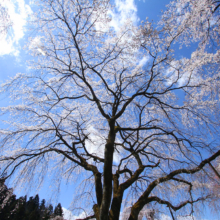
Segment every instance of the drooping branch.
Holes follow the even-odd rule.
[[[200,171],[204,166],[214,160],[219,156],[220,156],[220,150],[218,151],[210,157],[202,161],[197,167],[190,169],[180,169],[172,171],[171,173],[163,177],[161,177],[155,180],[150,184],[149,185],[145,191],[138,200],[132,207],[131,212],[129,219],[130,220],[136,220],[141,209],[148,203],[149,203],[149,196],[155,187],[161,183],[168,181],[172,179],[177,175],[182,174],[193,174]],[[171,205],[171,208],[176,209],[176,210],[191,202],[186,201],[186,202],[182,204],[175,208],[174,206],[172,207]],[[167,204],[170,205],[172,204]]]

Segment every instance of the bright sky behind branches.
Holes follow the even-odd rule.
[[[8,12],[13,23],[13,25],[7,36],[2,34],[0,37],[0,82],[5,82],[8,78],[12,77],[18,72],[25,73],[29,71],[27,63],[28,59],[31,59],[28,54],[26,48],[25,50],[25,45],[29,37],[34,37],[34,30],[28,31],[28,16],[32,14],[34,6],[31,0],[0,0],[0,3],[8,9]],[[169,4],[169,0],[154,0],[156,1],[148,0],[143,1],[133,0],[115,0],[115,11],[108,12],[112,15],[112,20],[111,24],[116,30],[119,29],[121,24],[129,17],[137,26],[143,20],[147,17],[150,22],[152,21],[156,23],[160,18],[161,10],[165,10],[165,5]],[[61,202],[62,206],[68,208],[73,198],[74,189],[74,182],[67,190],[65,183],[62,183],[60,190],[60,195],[57,199],[57,202]],[[48,199],[52,193],[47,189],[48,185],[39,192],[40,199],[46,199],[49,203]],[[1,98],[0,106],[5,106],[8,101],[6,97]],[[19,196],[23,196],[25,192],[20,193],[17,191],[14,192]],[[204,217],[203,220],[208,219],[215,220],[211,217]],[[164,216],[162,220],[171,220],[165,216]],[[29,197],[34,193],[39,193],[37,192],[30,192]],[[140,61],[143,63],[146,61],[144,59]],[[39,52],[44,53],[40,49]]]

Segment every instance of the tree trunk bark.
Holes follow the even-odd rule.
[[[100,209],[99,211],[99,207],[96,203],[93,207],[94,215],[95,213],[96,220],[100,220],[100,216],[99,213]]]
[[[122,200],[123,195],[115,195],[113,198],[112,204],[109,216],[109,220],[119,220],[120,214],[120,212]]]
[[[113,198],[111,208],[109,215],[109,220],[118,220],[120,216],[121,202],[122,204],[123,192],[124,192],[119,185],[119,181],[118,180],[119,176],[118,174],[114,174],[113,177],[113,183],[114,181],[113,190]]]
[[[114,126],[115,122],[109,122],[110,129],[106,145],[105,146],[104,161],[103,180],[103,192],[102,201],[100,209],[100,220],[108,220],[109,218],[109,210],[111,201],[112,193],[112,171],[113,157],[114,149],[115,135]]]
[[[99,207],[101,206],[102,198],[102,186],[101,177],[101,173],[96,173],[95,176],[95,182],[96,194],[97,202]]]

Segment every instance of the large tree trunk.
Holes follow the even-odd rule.
[[[104,160],[105,160],[104,164],[103,177],[103,192],[102,201],[100,209],[100,220],[107,220],[109,219],[108,215],[111,201],[112,193],[112,173],[113,155],[114,151],[115,133],[114,126],[115,122],[110,121],[109,123],[110,129],[106,145],[105,146]]]
[[[114,182],[113,189],[113,198],[111,206],[111,209],[109,215],[109,220],[118,220],[120,216],[121,202],[122,204],[123,192],[124,192],[121,188],[120,186],[119,188],[119,182],[118,180],[119,176],[118,174],[114,174],[113,177],[113,184]]]

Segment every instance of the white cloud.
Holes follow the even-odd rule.
[[[182,60],[173,61],[170,63],[170,67],[165,71],[166,83],[169,86],[174,83],[179,86],[183,86],[189,83],[195,82],[195,80],[198,80],[198,76],[195,73],[195,72],[188,71],[187,68],[187,67],[189,67],[184,64],[186,63],[183,58]]]
[[[86,143],[86,147],[89,153],[100,157],[103,158],[104,158],[104,152],[106,141],[105,137],[102,136],[96,129],[91,126],[87,128],[90,134],[89,137],[90,140],[86,140],[85,145]],[[113,159],[114,163],[118,164],[120,161],[121,155],[120,157],[120,152],[117,151],[117,150],[122,151],[122,149],[118,149],[116,150],[114,152]]]
[[[114,8],[110,10],[107,12],[111,19],[112,20],[108,23],[98,22],[96,22],[96,29],[101,31],[103,30],[107,30],[111,27],[112,28],[113,27],[116,32],[119,32],[122,27],[125,26],[127,26],[129,22],[130,23],[134,25],[136,25],[140,19],[139,18],[137,15],[137,8],[135,4],[134,0],[115,0],[114,4]]]
[[[87,217],[85,213],[86,212],[83,212],[77,216],[73,215],[71,211],[63,207],[62,206],[63,213],[63,217],[65,220],[69,220],[82,219],[86,217]]]
[[[75,216],[72,214],[72,212],[67,209],[63,207],[62,206],[63,214],[63,218],[66,220],[75,220]]]
[[[5,35],[1,36],[0,41],[1,46],[0,49],[0,57],[7,54],[11,54],[17,56],[19,53],[19,41],[24,37],[25,31],[25,26],[27,22],[28,15],[32,13],[32,11],[29,5],[25,3],[25,0],[6,0],[1,4],[8,9],[8,13],[13,23],[13,25],[9,35]],[[137,13],[137,8],[135,4],[134,0],[115,0],[115,6],[114,10],[108,12],[112,16],[112,21],[110,22],[110,26],[115,28],[116,32],[125,24],[127,20],[130,20],[133,24],[137,24],[139,20]],[[44,55],[42,51],[38,50],[38,51]]]
[[[104,158],[104,149],[105,141],[104,137],[101,136],[98,131],[91,126],[88,129],[88,130],[90,134],[89,136],[89,140],[86,140],[85,145],[86,143],[86,147],[89,153],[100,157]]]
[[[29,5],[25,3],[25,0],[6,0],[8,1],[3,1],[2,4],[8,11],[8,13],[13,24],[12,29],[11,29],[9,34],[7,35],[2,35],[0,39],[0,45],[1,43],[0,52],[0,56],[2,56],[8,54],[12,54],[16,56],[19,54],[19,42],[24,36],[25,28],[25,24],[26,26],[28,16],[32,11]]]
[[[139,62],[139,66],[142,67],[146,64],[150,57],[148,57],[144,56]]]
[[[116,6],[114,11],[109,11],[110,16],[111,14],[112,20],[110,26],[114,27],[117,32],[124,23],[129,19],[133,24],[138,24],[136,23],[140,20],[139,19],[137,15],[137,8],[134,2],[134,0],[115,0],[115,6]]]
[[[42,46],[41,37],[37,36],[38,37],[33,38],[30,43],[29,45],[29,49],[35,52],[40,53],[45,56],[45,52],[43,51]]]

